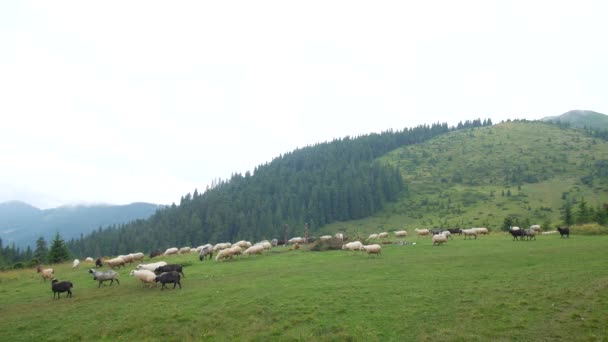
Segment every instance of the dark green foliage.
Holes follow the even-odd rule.
[[[48,249],[46,240],[42,237],[39,237],[37,241],[36,242],[36,248],[34,252],[34,258],[35,258],[41,262],[45,262],[47,258],[48,253]]]
[[[71,257],[68,249],[64,241],[57,232],[54,239],[52,242],[50,250],[48,254],[48,263],[59,263],[67,260]]]

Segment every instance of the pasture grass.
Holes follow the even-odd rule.
[[[146,288],[127,274],[134,266],[119,270],[122,284],[98,288],[84,264],[76,271],[67,263],[54,266],[57,278],[74,282],[74,298],[53,300],[49,282],[43,282],[33,269],[0,272],[0,335],[4,341],[58,340],[135,341],[243,340],[248,341],[490,341],[608,341],[608,236],[572,235],[570,239],[560,239],[559,235],[539,236],[537,241],[513,241],[505,233],[496,233],[472,241],[456,237],[443,246],[432,246],[429,237],[408,237],[415,245],[383,245],[382,256],[369,256],[358,252],[336,251],[315,252],[279,247],[262,256],[243,257],[230,262],[198,261],[196,254],[161,258],[170,263],[187,263],[181,289]]]

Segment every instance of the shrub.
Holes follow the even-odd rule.
[[[571,234],[592,235],[597,235],[608,234],[608,227],[602,226],[596,223],[588,223],[590,224],[586,224],[571,226],[570,229]]]

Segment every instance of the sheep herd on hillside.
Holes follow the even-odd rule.
[[[216,263],[237,260],[244,256],[263,255],[268,252],[274,247],[282,245],[290,246],[289,249],[298,249],[300,245],[312,243],[340,243],[342,250],[371,255],[382,255],[382,244],[390,244],[389,231],[370,234],[367,239],[363,238],[348,242],[348,238],[341,232],[334,235],[323,235],[318,238],[310,238],[294,237],[285,241],[274,239],[270,241],[264,240],[253,244],[248,241],[243,240],[233,243],[227,242],[201,245],[195,248],[187,247],[178,248],[172,247],[165,250],[155,250],[150,253],[150,259],[159,256],[168,257],[180,254],[197,254],[200,261],[215,259]],[[115,281],[120,286],[119,273],[114,270],[138,262],[137,266],[128,273],[135,279],[141,281],[142,286],[156,286],[161,282],[161,290],[165,289],[168,284],[173,284],[173,290],[177,287],[182,288],[181,280],[185,277],[182,264],[169,264],[165,261],[152,262],[145,264],[140,262],[144,261],[145,254],[140,252],[109,258],[95,258],[87,257],[84,262],[93,266],[88,271],[98,283],[98,288],[108,282],[111,287]],[[464,229],[414,229],[415,233],[418,238],[430,237],[433,247],[445,244],[455,236],[463,236],[463,240],[477,240],[478,236],[491,234],[489,230],[484,227]],[[536,240],[536,236],[540,234],[545,235],[559,233],[561,238],[569,238],[570,228],[559,228],[555,231],[541,232],[540,225],[533,225],[528,228],[511,227],[506,231],[513,237],[512,241]],[[54,268],[43,268],[39,265],[36,269],[43,281],[50,280],[53,299],[60,298],[60,294],[66,292],[66,298],[72,297],[73,282],[67,281],[59,281],[55,276]],[[404,230],[398,230],[393,232],[395,239],[402,239],[408,237],[408,232]],[[78,269],[80,264],[79,259],[75,259],[72,264],[72,270]],[[98,270],[104,265],[108,266],[109,270]],[[395,244],[405,244],[402,240]]]

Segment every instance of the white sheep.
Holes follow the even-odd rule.
[[[451,234],[452,233],[448,230],[444,230],[446,231],[442,231],[441,234],[443,234],[443,235],[447,237],[445,238],[452,239]]]
[[[233,245],[230,243],[218,243],[213,247],[213,251],[216,252],[220,250],[226,249],[231,247]]]
[[[344,235],[341,233],[336,233],[335,236],[336,239],[340,241],[343,241],[344,239]]]
[[[241,247],[237,245],[234,245],[228,249],[231,250],[233,256],[239,255],[237,256],[240,256],[241,255],[243,250],[242,247]]]
[[[148,270],[153,272],[155,270],[159,267],[166,266],[168,262],[162,261],[159,262],[146,264],[140,264],[135,268],[138,270]]]
[[[293,238],[292,238],[288,240],[288,244],[304,243],[304,238],[300,237],[295,237]]]
[[[388,233],[386,232],[382,232],[378,234],[378,238],[385,239],[383,238],[388,238]]]
[[[234,253],[234,251],[230,248],[220,249],[216,256],[216,262],[217,262],[221,259],[226,259],[230,258],[231,259]]]
[[[132,261],[143,261],[144,257],[145,257],[144,253],[140,252],[136,252],[138,253],[129,254],[132,256]]]
[[[331,240],[332,236],[330,235],[325,235],[323,236],[322,236],[318,239],[322,242],[325,242]]]
[[[185,254],[190,252],[191,247],[183,247],[179,249],[179,254]]]
[[[443,234],[437,234],[432,236],[432,241],[433,245],[440,245],[447,242],[447,236]]]
[[[74,259],[72,268],[75,269],[73,268],[78,268],[78,267],[80,263],[79,259]]]
[[[425,236],[430,234],[430,231],[427,229],[415,229],[416,233],[420,236]]]
[[[483,235],[488,235],[489,233],[488,229],[484,227],[482,228],[470,228],[476,231],[478,233],[476,234]]]
[[[264,250],[264,247],[261,245],[255,245],[250,247],[242,253],[245,255],[256,254],[263,254]]]
[[[94,259],[91,257],[87,257],[85,260],[85,262],[90,263],[94,263]]]
[[[541,226],[537,224],[533,225],[532,226],[531,224],[530,229],[534,230],[538,232],[539,231],[541,231]]]
[[[112,268],[113,268],[117,266],[120,267],[120,266],[124,266],[125,262],[125,260],[122,255],[112,259],[106,260],[104,262]]]
[[[248,248],[252,246],[252,243],[248,241],[242,240],[234,244],[242,248]]]
[[[476,240],[477,238],[477,231],[474,229],[462,229],[462,234],[463,234],[465,239],[467,239],[468,236],[470,240],[471,235],[472,236],[474,236]]]
[[[142,281],[142,285],[146,284],[150,284],[154,283],[156,286],[155,278],[156,280],[156,274],[152,271],[144,269],[142,270],[133,270],[130,272],[130,276],[133,276]]]
[[[352,250],[350,251],[360,250],[363,245],[360,241],[353,241],[355,242],[350,242],[342,246],[342,250]]]
[[[378,237],[378,234],[373,233],[375,234],[370,234],[368,238],[368,240],[375,239],[379,238]]]
[[[48,268],[40,271],[42,279],[45,281],[48,279],[50,280],[54,278],[54,269],[52,268]]]
[[[367,252],[369,254],[373,254],[380,255],[382,247],[380,245],[376,244],[371,244],[373,245],[365,245],[361,246],[360,250],[363,251]]]
[[[173,248],[168,248],[164,253],[165,256],[177,254],[179,250],[177,247],[171,247]]]
[[[395,231],[394,233],[396,238],[397,237],[406,237],[407,235],[407,231],[405,230],[399,230],[401,231]]]
[[[272,247],[271,243],[267,241],[263,241],[263,242],[256,243],[256,245],[259,245],[263,247],[265,251],[266,250],[270,250]]]

